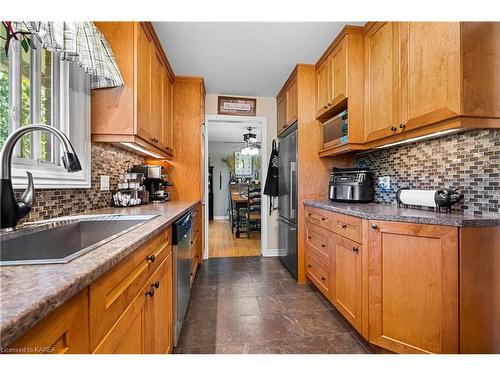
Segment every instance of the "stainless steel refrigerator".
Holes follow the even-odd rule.
[[[297,278],[298,269],[297,246],[297,141],[297,123],[295,123],[280,136],[279,147],[279,163],[278,176],[279,184],[278,209],[279,215],[278,219],[279,225],[279,255],[280,259],[294,277]]]

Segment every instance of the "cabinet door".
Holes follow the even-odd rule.
[[[365,141],[371,141],[392,135],[398,130],[401,116],[400,111],[400,89],[399,78],[400,72],[399,49],[399,23],[382,22],[376,24],[369,29],[365,35],[364,42],[365,88]]]
[[[163,118],[162,139],[168,151],[173,154],[173,81],[170,76],[166,68],[165,67],[163,77]]]
[[[413,129],[460,115],[460,24],[456,22],[411,22],[401,24],[400,36],[401,41],[402,71],[401,81],[402,87],[402,122],[405,126],[405,130]]]
[[[172,330],[173,324],[173,297],[172,280],[173,276],[172,271],[172,253],[170,253],[151,280],[151,287],[154,291],[154,295],[148,299],[148,322],[151,326],[150,335],[150,345],[153,354],[163,354],[172,352],[173,340],[173,334]]]
[[[149,345],[147,339],[147,325],[152,323],[147,320],[147,297],[144,293],[149,289],[149,285],[148,288],[144,287],[134,300],[96,348],[94,353],[99,354],[146,354],[149,350]]]
[[[361,253],[363,250],[361,245],[357,243],[333,234],[334,238],[333,257],[334,261],[333,284],[333,303],[346,319],[359,331],[361,330]]]
[[[162,60],[157,51],[154,45],[152,46],[151,67],[151,128],[150,132],[151,136],[150,142],[156,146],[162,148],[166,148],[161,142],[162,138],[163,124],[163,76],[164,66]]]
[[[288,127],[297,120],[298,116],[298,97],[297,84],[297,80],[294,80],[286,90],[286,101],[287,99],[286,108],[286,112],[287,114],[286,119],[286,123]]]
[[[335,106],[347,97],[347,50],[346,46],[347,40],[345,36],[344,38],[334,50],[329,57],[329,85],[330,89],[329,94],[329,101],[326,107]]]
[[[137,123],[136,134],[150,143],[151,137],[151,133],[150,128],[151,120],[151,73],[152,41],[148,30],[145,29],[141,22],[136,26],[137,34],[137,50],[136,54],[137,64],[137,70],[136,74],[137,80],[137,94],[136,98],[137,104]]]
[[[316,72],[317,99],[317,113],[318,115],[325,111],[328,107],[328,103],[330,99],[329,78],[329,59],[325,59],[320,65],[317,69]]]
[[[34,354],[89,354],[89,330],[88,323],[89,317],[88,294],[88,287],[86,289],[57,309],[28,331],[28,333],[9,346],[13,353]]]
[[[286,93],[277,98],[277,134],[279,135],[286,127],[286,116],[287,112],[286,107]]]
[[[389,222],[385,221],[370,221],[369,238],[370,251],[368,265],[369,295],[369,342],[398,353],[458,353],[458,231],[456,227]]]

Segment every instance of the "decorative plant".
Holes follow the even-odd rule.
[[[230,177],[232,181],[234,179],[235,171],[235,158],[234,154],[229,154],[227,157],[222,159],[223,162],[228,165],[230,172]]]
[[[15,31],[12,26],[12,21],[2,21],[2,25],[4,29],[6,36],[2,36],[0,37],[6,41],[4,47],[6,55],[8,55],[9,46],[12,39],[17,40],[15,41],[20,41],[22,48],[27,53],[29,48],[36,49],[31,37],[33,33],[25,31]]]

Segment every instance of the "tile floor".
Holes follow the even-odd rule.
[[[199,271],[191,292],[191,298],[178,346],[173,352],[183,354],[195,354],[268,353],[273,354],[330,353],[355,354],[368,353],[369,349],[342,317],[334,310],[311,285],[298,285],[277,258],[247,257],[231,258],[213,258],[204,262]]]

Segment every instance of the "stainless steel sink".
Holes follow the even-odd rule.
[[[34,223],[21,229],[10,232],[2,233],[0,239],[1,250],[0,265],[20,265],[66,263],[142,225],[158,215],[118,215],[84,215],[68,218],[57,219]]]

